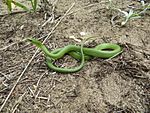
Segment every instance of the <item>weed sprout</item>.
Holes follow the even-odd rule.
[[[141,18],[141,14],[145,13],[149,8],[150,10],[150,4],[147,5],[144,0],[140,0],[141,4],[142,4],[143,10],[140,12],[135,11],[132,9],[129,10],[129,12],[124,11],[118,8],[116,8],[112,1],[113,0],[108,0],[109,2],[108,8],[111,10],[119,11],[119,12],[123,14],[123,16],[125,19],[122,23],[121,21],[121,26],[127,25],[126,24],[127,22],[132,19],[136,19]]]
[[[122,26],[124,26],[129,20],[134,19],[141,18],[140,14],[139,14],[135,12],[131,9],[130,8],[129,12],[123,11],[120,9],[118,9],[118,11],[124,14],[125,19],[126,20],[122,22],[121,25]]]

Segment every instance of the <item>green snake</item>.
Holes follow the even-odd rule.
[[[35,39],[31,38],[29,38],[28,41],[29,41],[43,51],[46,57],[46,62],[49,68],[57,72],[64,73],[69,73],[76,72],[82,69],[84,65],[85,60],[88,60],[92,58],[93,57],[98,57],[108,59],[106,58],[111,58],[117,56],[120,52],[121,54],[122,50],[120,46],[116,44],[106,43],[100,44],[98,45],[94,48],[89,48],[83,47],[83,43],[81,43],[81,46],[72,45],[68,45],[62,48],[59,48],[52,51],[49,51],[45,45],[44,45],[39,41]],[[67,54],[68,54],[74,58],[78,60],[81,60],[81,64],[77,67],[71,68],[64,68],[58,67],[53,64],[53,60],[56,60],[62,58],[62,57]]]

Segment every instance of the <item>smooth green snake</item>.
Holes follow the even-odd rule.
[[[46,57],[46,62],[49,68],[57,72],[64,73],[69,73],[76,72],[83,68],[85,60],[88,60],[92,58],[92,57],[96,57],[105,58],[105,59],[114,57],[120,53],[122,52],[122,50],[120,46],[116,44],[106,43],[100,44],[98,45],[94,48],[89,48],[83,47],[83,44],[85,43],[81,43],[81,46],[72,45],[68,45],[62,48],[59,48],[52,51],[49,51],[45,45],[44,45],[39,41],[35,39],[31,38],[29,38],[28,41],[35,45],[43,51]],[[62,57],[67,54],[68,54],[74,58],[78,60],[81,60],[81,64],[77,67],[71,68],[64,68],[58,67],[53,64],[53,60],[56,60],[62,58]]]

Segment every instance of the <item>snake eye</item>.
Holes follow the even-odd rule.
[[[37,40],[32,38],[28,38],[27,40],[33,44],[40,48],[43,46],[42,42],[41,42]]]
[[[29,38],[27,40],[32,43],[35,44],[39,44],[41,42],[35,39]]]
[[[30,38],[28,38],[27,41],[32,42],[32,39]]]

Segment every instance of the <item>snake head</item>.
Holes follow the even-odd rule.
[[[40,48],[44,45],[39,41],[33,38],[28,38],[27,41],[28,41]]]

